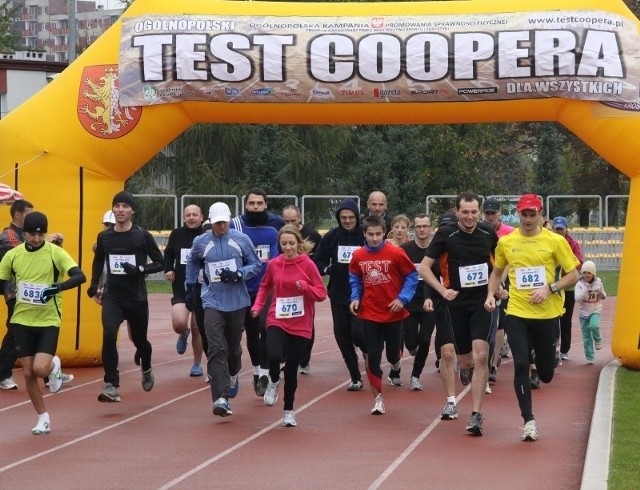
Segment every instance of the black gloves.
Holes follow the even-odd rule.
[[[139,267],[136,267],[135,265],[128,263],[124,263],[122,267],[126,274],[129,275],[138,275],[142,273],[142,272]]]
[[[196,284],[186,284],[185,304],[186,308],[191,312],[193,312],[195,308],[195,304],[197,291],[196,288]]]
[[[87,294],[89,298],[93,298],[97,293],[97,287],[95,286],[90,286],[87,290]]]
[[[232,271],[228,269],[225,269],[220,272],[220,279],[222,283],[236,282],[240,281],[242,278],[242,273],[239,271]]]
[[[53,284],[50,286],[45,288],[40,291],[40,296],[39,298],[42,303],[46,303],[52,298],[59,292],[60,292],[60,288],[59,284]]]

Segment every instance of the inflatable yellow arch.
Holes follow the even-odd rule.
[[[639,63],[638,21],[621,1],[577,0],[421,2],[403,3],[296,3],[136,0],[119,21],[63,72],[55,81],[0,121],[0,180],[15,186],[49,216],[51,228],[65,233],[65,245],[86,273],[90,273],[91,252],[104,210],[127,178],[179,134],[195,123],[422,124],[522,121],[557,121],[571,130],[609,162],[632,179],[612,346],[614,355],[629,367],[640,368],[640,325],[636,312],[636,271],[640,269],[640,127],[638,91]],[[64,320],[59,351],[66,364],[85,365],[100,361],[101,327],[99,307],[85,296],[84,289],[65,292]]]

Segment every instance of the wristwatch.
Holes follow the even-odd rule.
[[[556,284],[555,283],[551,283],[550,285],[549,283],[549,287],[552,293],[556,293],[558,292],[558,288]]]

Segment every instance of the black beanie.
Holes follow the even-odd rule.
[[[48,222],[46,216],[42,213],[34,211],[25,216],[23,231],[31,233],[46,233],[48,228]]]
[[[123,203],[129,205],[132,209],[135,208],[135,203],[133,195],[130,193],[125,191],[121,191],[116,194],[113,198],[112,203],[112,207],[119,203]]]

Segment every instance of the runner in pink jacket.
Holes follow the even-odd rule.
[[[251,316],[256,317],[266,302],[270,301],[266,324],[267,330],[267,346],[270,381],[264,396],[266,406],[273,406],[278,398],[278,388],[280,381],[280,364],[285,361],[284,374],[284,426],[297,426],[293,409],[293,405],[297,382],[298,367],[306,345],[311,338],[315,311],[315,302],[323,301],[328,296],[325,287],[317,268],[307,253],[313,245],[303,239],[296,227],[290,225],[286,225],[279,230],[278,239],[282,254],[269,262],[254,304],[251,309]]]

